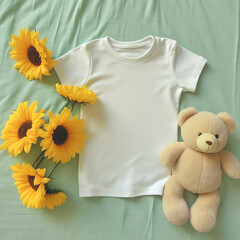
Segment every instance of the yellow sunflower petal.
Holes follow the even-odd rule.
[[[74,101],[80,103],[88,103],[92,104],[96,102],[97,97],[93,90],[89,90],[86,86],[78,87],[80,86],[73,86],[61,85],[57,83],[55,86],[56,86],[56,91],[62,96],[72,101]]]
[[[30,31],[27,27],[25,30],[21,29],[19,31],[19,36],[18,36],[12,34],[12,38],[9,44],[14,50],[10,51],[11,58],[17,61],[17,65],[16,63],[13,68],[20,69],[19,72],[23,74],[26,78],[30,80],[37,79],[42,79],[42,75],[50,76],[50,71],[56,63],[56,61],[52,59],[52,55],[51,51],[47,49],[46,44],[46,37],[38,41],[39,33],[34,31],[30,32]]]
[[[72,157],[74,157],[76,153],[81,153],[84,141],[87,140],[87,137],[84,130],[83,131],[84,125],[82,119],[78,119],[74,116],[71,120],[71,111],[65,107],[62,112],[54,117],[53,113],[51,111],[49,117],[50,118],[49,123],[44,125],[45,130],[45,134],[42,134],[43,139],[40,144],[42,151],[46,150],[45,155],[48,159],[53,158],[53,162],[57,162],[61,161],[63,163],[70,161]]]
[[[58,193],[54,193],[46,194],[45,198],[44,207],[46,207],[52,210],[55,206],[59,206],[63,204],[66,201],[67,197],[63,192],[56,192]]]
[[[44,178],[44,176],[40,176],[37,172],[41,173],[45,172],[44,169],[38,169],[38,171],[37,171],[29,164],[24,164],[24,163],[21,165],[17,163],[11,166],[11,170],[13,171],[13,178],[16,180],[15,185],[17,186],[19,194],[20,194],[20,200],[23,201],[23,205],[27,205],[28,208],[34,208],[38,209],[42,207],[43,207],[43,203],[45,200],[46,191],[45,188],[45,183],[47,178]]]
[[[39,130],[44,122],[43,118],[44,114],[41,109],[38,113],[37,110],[37,101],[33,102],[28,108],[27,101],[23,103],[19,103],[16,111],[13,111],[13,114],[9,116],[9,119],[6,124],[2,132],[2,136],[1,137],[5,142],[0,146],[0,150],[7,149],[11,157],[13,154],[16,156],[24,150],[28,154],[31,148],[31,145],[36,143],[39,136]]]
[[[46,168],[42,169],[36,169],[37,174],[42,177],[45,175],[46,169]]]

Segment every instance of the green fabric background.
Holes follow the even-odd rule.
[[[108,35],[116,39],[127,41],[140,39],[150,34],[175,39],[184,47],[208,59],[195,93],[183,93],[181,100],[180,109],[190,106],[194,106],[199,110],[204,110],[216,113],[223,111],[229,112],[237,122],[238,129],[229,139],[227,149],[233,152],[240,160],[240,120],[239,35],[239,0],[213,0],[209,1],[181,0],[122,0],[116,1],[84,0],[80,1],[74,0],[0,0],[0,111],[1,115],[0,130],[2,130],[9,116],[19,103],[26,100],[30,102],[38,100],[40,108],[51,110],[56,113],[65,104],[55,90],[55,83],[60,81],[53,69],[51,77],[44,77],[42,82],[38,80],[28,81],[13,68],[15,61],[11,60],[9,55],[11,34],[19,35],[19,29],[28,27],[32,30],[36,29],[40,34],[40,38],[47,37],[47,47],[52,50],[54,59],[82,43],[90,40]],[[195,231],[189,223],[179,227],[169,223],[162,212],[161,197],[149,196],[126,199],[105,197],[93,198],[78,198],[77,169],[77,159],[73,159],[69,163],[60,166],[55,175],[54,186],[64,191],[68,197],[65,204],[52,210],[44,209],[38,210],[26,208],[19,199],[10,168],[12,163],[33,162],[40,150],[37,143],[28,155],[24,154],[10,158],[7,151],[0,151],[0,238],[4,240],[48,239],[55,240],[150,240],[201,239],[240,240],[240,181],[230,179],[224,175],[220,191],[222,200],[220,205],[217,224],[216,228],[212,232],[202,234]],[[196,195],[186,192],[185,196],[190,206],[195,199]],[[48,160],[43,166],[47,166],[47,172],[51,171],[53,164]]]

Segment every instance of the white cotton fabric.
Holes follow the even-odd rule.
[[[85,85],[96,93],[99,98],[94,105],[81,106],[81,116],[85,121],[85,128],[88,139],[85,143],[85,147],[79,157],[78,177],[79,181],[79,197],[105,196],[120,197],[131,197],[145,195],[161,195],[164,186],[170,174],[170,170],[159,163],[159,155],[163,147],[172,142],[177,141],[177,117],[180,97],[183,90],[194,92],[201,72],[206,62],[206,59],[193,53],[177,44],[175,40],[151,36],[147,36],[141,40],[129,42],[121,42],[109,37],[94,40],[83,44],[57,59],[58,63],[55,68],[62,84],[80,86]]]

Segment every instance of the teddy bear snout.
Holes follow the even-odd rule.
[[[212,142],[211,141],[207,141],[206,142],[208,145],[212,145]]]
[[[197,139],[197,146],[202,152],[211,153],[215,152],[216,150],[218,145],[218,141],[216,137],[212,134],[208,133],[204,133],[200,135],[199,135]]]

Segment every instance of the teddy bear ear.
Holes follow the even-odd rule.
[[[227,127],[229,135],[230,134],[231,134],[235,131],[236,127],[236,124],[232,117],[227,113],[226,112],[222,112],[217,115],[223,122],[224,122]]]
[[[182,126],[188,118],[189,118],[198,113],[198,112],[195,108],[191,107],[184,109],[178,114],[178,123],[181,128]]]

